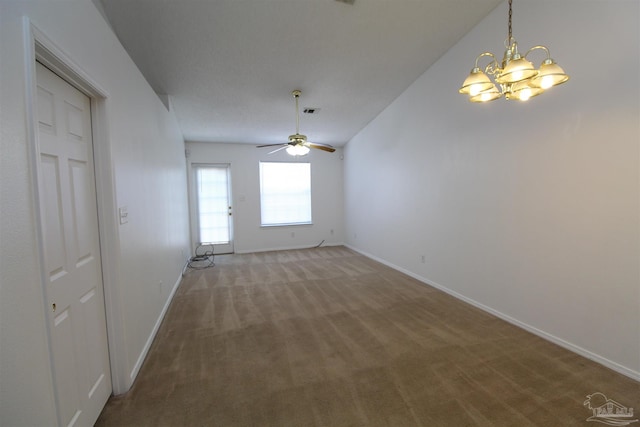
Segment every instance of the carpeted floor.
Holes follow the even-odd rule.
[[[126,395],[110,398],[96,426],[492,426],[574,426],[605,425],[586,421],[594,413],[583,405],[588,395],[598,392],[640,414],[640,384],[509,324],[389,268],[340,246],[313,249],[238,255],[216,256],[214,269],[189,272],[179,288],[133,388]]]

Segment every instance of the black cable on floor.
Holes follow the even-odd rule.
[[[212,244],[202,244],[197,247],[195,251],[195,255],[187,261],[186,267],[197,270],[205,269],[213,267],[215,265],[214,260],[214,252]]]

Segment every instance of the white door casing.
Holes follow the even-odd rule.
[[[47,318],[49,325],[58,420],[59,425],[93,425],[112,391],[107,338],[101,265],[93,157],[90,102],[89,98],[42,65],[36,63],[38,135],[38,189],[44,256],[45,296],[48,303]]]

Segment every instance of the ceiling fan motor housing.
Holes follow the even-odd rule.
[[[304,144],[307,140],[307,139],[306,135],[299,134],[289,135],[289,143],[295,145]]]

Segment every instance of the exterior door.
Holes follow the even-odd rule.
[[[230,171],[230,164],[192,164],[193,182],[195,209],[195,217],[193,231],[193,240],[196,246],[203,244],[212,244],[214,254],[234,253],[233,238],[233,216],[231,200]]]
[[[112,391],[109,361],[98,227],[97,206],[93,160],[90,99],[42,65],[37,62],[38,150],[38,187],[44,258],[45,295],[48,305],[47,313],[59,425],[93,425],[99,415]]]

